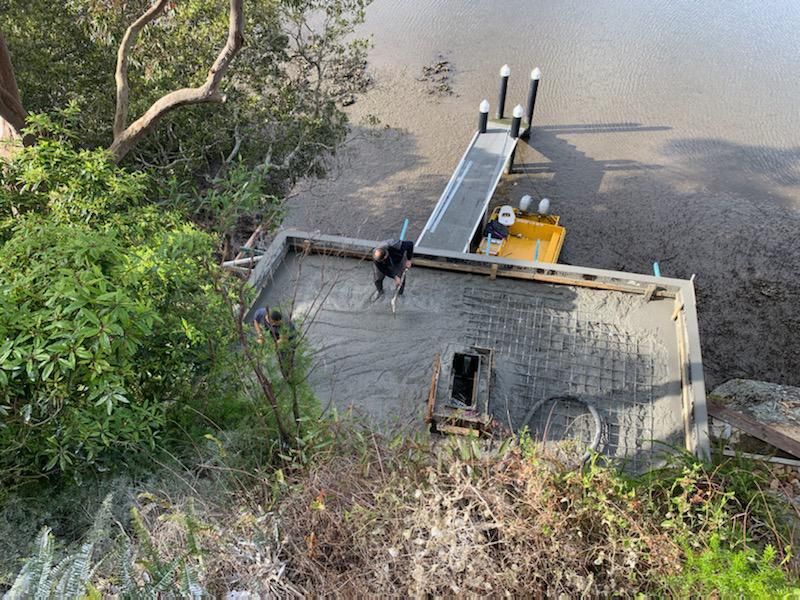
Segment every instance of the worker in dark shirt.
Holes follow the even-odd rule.
[[[274,309],[270,311],[266,308],[262,307],[255,312],[253,323],[257,333],[257,339],[258,343],[263,343],[265,330],[269,332],[276,343],[281,342],[282,337],[287,339],[284,341],[293,341],[296,336],[296,329],[291,321],[284,322],[281,311]]]
[[[505,240],[509,235],[509,231],[508,227],[497,220],[492,220],[487,225],[484,231],[484,237],[491,235],[493,240]]]
[[[405,281],[402,276],[405,270],[410,269],[413,256],[413,241],[388,240],[383,242],[372,251],[373,264],[373,281],[379,296],[383,293],[383,278],[388,277],[393,279],[396,285],[400,287],[399,294],[403,295]]]
[[[297,346],[297,331],[291,320],[284,321],[281,311],[275,309],[269,310],[261,308],[255,312],[253,324],[257,332],[257,340],[259,344],[263,343],[265,331],[268,331],[275,342],[279,367],[286,380],[292,375],[295,359],[295,353]]]

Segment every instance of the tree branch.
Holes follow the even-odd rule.
[[[116,161],[121,161],[140,139],[152,129],[163,115],[174,109],[185,105],[209,102],[223,102],[225,98],[219,91],[220,84],[230,64],[243,45],[243,0],[230,0],[229,32],[226,43],[209,71],[206,81],[201,86],[193,88],[184,88],[170,92],[159,99],[138,119],[122,131],[114,134],[114,139],[109,149]]]
[[[129,57],[138,36],[142,29],[156,18],[166,7],[168,0],[159,0],[148,9],[148,10],[129,26],[123,37],[118,50],[115,75],[116,87],[116,106],[113,127],[113,134],[115,138],[124,131],[127,120],[129,105],[129,94],[128,69]]]

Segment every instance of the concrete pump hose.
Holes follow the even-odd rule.
[[[587,450],[580,460],[582,465],[590,458],[593,452],[597,452],[601,441],[602,435],[603,423],[599,413],[593,403],[575,396],[556,396],[539,400],[532,405],[522,423],[521,427],[529,426],[529,423],[535,413],[544,403],[552,401],[574,401],[584,405],[588,410],[594,420],[595,430],[592,441]]]

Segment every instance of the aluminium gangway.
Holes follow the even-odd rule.
[[[441,250],[455,252],[469,252],[470,243],[476,232],[481,227],[492,196],[504,171],[512,160],[519,139],[510,135],[510,121],[489,121],[485,134],[476,132],[430,216],[417,241],[419,251],[434,252]]]

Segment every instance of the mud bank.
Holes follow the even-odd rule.
[[[800,311],[796,300],[800,295],[800,182],[795,173],[800,153],[699,136],[665,120],[613,121],[615,114],[600,116],[600,108],[553,96],[567,93],[560,82],[549,81],[545,72],[533,138],[517,150],[518,172],[504,180],[495,197],[513,203],[524,194],[549,197],[568,231],[561,261],[570,264],[649,274],[656,259],[665,275],[696,280],[705,369],[710,386],[732,377],[747,377],[800,385]],[[494,72],[455,74],[453,86],[458,96],[433,99],[416,79],[419,66],[375,68],[376,87],[349,109],[354,130],[329,180],[302,182],[291,202],[287,226],[377,240],[398,235],[405,217],[411,219],[410,236],[418,235],[475,129],[476,108],[482,97],[494,98]],[[510,92],[510,97],[524,96],[524,89]]]

